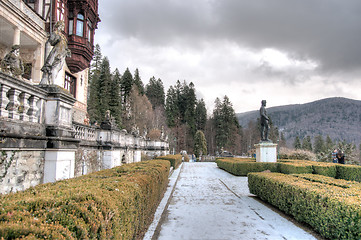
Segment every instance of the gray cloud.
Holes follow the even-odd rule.
[[[336,0],[305,0],[301,1],[279,0],[259,0],[255,1],[235,0],[194,0],[190,1],[178,0],[159,0],[155,1],[143,0],[130,0],[128,1],[103,1],[101,16],[104,22],[111,23],[100,27],[116,36],[123,38],[136,38],[148,45],[158,45],[179,44],[188,48],[200,48],[202,42],[211,42],[215,40],[225,40],[236,43],[240,46],[254,49],[273,48],[286,52],[295,59],[311,59],[318,62],[322,71],[352,71],[361,67],[361,1],[357,0],[340,1]]]

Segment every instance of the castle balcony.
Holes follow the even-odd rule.
[[[20,45],[20,54],[25,66],[25,74],[22,76],[27,79],[31,79],[35,82],[39,82],[41,75],[41,68],[44,62],[44,52],[47,35],[45,29],[45,21],[27,5],[22,0],[7,0],[5,1],[0,1],[0,61],[11,50],[12,45]]]

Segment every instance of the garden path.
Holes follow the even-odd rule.
[[[148,231],[144,239],[175,240],[182,239],[191,240],[198,240],[255,239],[259,240],[263,239],[273,240],[284,239],[282,240],[301,239],[317,239],[315,234],[310,233],[299,227],[257,199],[254,195],[250,194],[247,183],[247,177],[240,177],[234,176],[218,168],[215,163],[204,163],[183,163],[182,166],[173,173],[168,189],[168,193],[160,206],[162,214],[159,222],[153,224],[153,230]]]

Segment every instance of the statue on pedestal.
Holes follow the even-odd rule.
[[[260,122],[261,126],[260,130],[261,134],[261,141],[263,141],[270,142],[270,140],[268,138],[268,133],[270,128],[269,123],[269,116],[268,118],[265,106],[266,108],[266,100],[262,100],[261,104],[260,113]]]
[[[41,69],[43,73],[42,79],[40,84],[47,84],[49,85],[54,84],[54,80],[56,79],[57,75],[62,68],[64,64],[66,57],[70,57],[71,53],[68,48],[67,41],[67,37],[63,33],[65,25],[63,21],[59,21],[54,25],[54,30],[51,34],[47,42],[53,47],[46,59],[44,65]]]
[[[20,57],[20,46],[18,45],[13,45],[11,51],[7,54],[5,56],[1,63],[1,69],[2,71],[15,77],[20,77],[24,72],[24,68],[22,59]]]

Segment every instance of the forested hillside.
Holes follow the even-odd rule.
[[[274,126],[278,128],[279,132],[283,134],[288,144],[286,145],[292,145],[294,138],[298,136],[301,139],[307,136],[313,138],[319,135],[326,137],[327,135],[334,141],[344,141],[351,142],[357,145],[361,142],[361,101],[344,98],[328,98],[309,103],[303,104],[281,106],[277,107],[267,108],[267,112],[271,119]],[[241,126],[246,127],[250,121],[256,121],[259,116],[259,110],[243,113],[238,113],[237,117]]]

